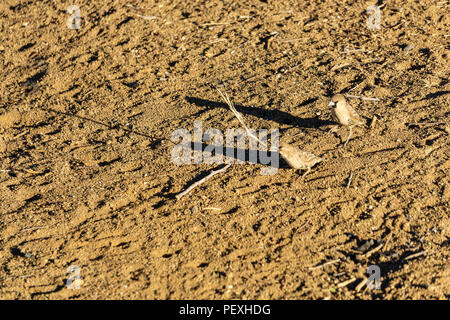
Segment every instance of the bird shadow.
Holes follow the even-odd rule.
[[[275,168],[290,168],[287,162],[280,155],[279,151],[246,149],[240,148],[223,146],[197,142],[192,142],[182,146],[187,147],[192,150],[202,152],[202,154],[209,153],[211,157],[220,156],[222,159],[225,158],[225,162],[235,161],[231,159],[237,160],[237,163],[245,163],[266,165]],[[263,153],[265,157],[270,159],[269,163],[265,160],[261,159]]]
[[[278,151],[264,150],[259,150],[244,148],[229,147],[221,145],[215,145],[202,142],[192,142],[188,143],[181,143],[177,145],[187,150],[196,152],[201,152],[202,156],[201,162],[205,164],[205,153],[212,159],[211,164],[213,163],[217,164],[219,169],[227,163],[234,163],[243,164],[247,163],[254,164],[259,164],[278,169],[287,169],[291,168],[287,162],[283,159]],[[204,170],[197,175],[192,179],[186,183],[186,187],[202,179],[210,173],[210,170]],[[166,199],[174,199],[178,193],[173,193],[161,192],[156,195]],[[156,205],[159,207],[165,204],[166,200],[162,200]],[[188,158],[187,164],[192,163],[192,158]],[[267,159],[261,160],[263,155]]]
[[[235,107],[237,111],[243,114],[251,115],[268,121],[271,120],[280,124],[291,125],[299,127],[317,129],[323,126],[334,124],[336,123],[328,120],[324,120],[317,118],[301,118],[280,110],[275,109],[269,110],[258,107],[250,107],[236,104]],[[229,109],[228,105],[225,103],[208,100],[195,97],[186,96],[186,101],[194,104],[200,107],[217,108]],[[318,99],[316,98],[310,98],[299,105],[304,106],[312,103]]]

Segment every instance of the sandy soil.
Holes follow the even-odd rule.
[[[447,0],[381,1],[381,30],[368,29],[366,8],[375,2],[355,1],[167,1],[106,0],[36,1],[3,0],[0,5],[1,30],[0,35],[0,299],[418,299],[450,299],[449,137],[450,129],[450,92],[449,75],[450,5]],[[182,127],[192,132],[195,121],[223,131],[240,125],[212,85],[227,92],[252,129],[280,129],[280,139],[324,158],[303,180],[300,172],[283,166],[276,175],[261,175],[262,164],[235,164],[178,201],[173,196],[192,182],[216,168],[216,164],[175,165],[171,160],[172,132]],[[328,134],[333,124],[328,104],[331,94],[335,93],[376,98],[380,101],[348,99],[358,112],[369,120],[378,117],[375,128],[357,128],[347,146],[340,145],[348,132],[346,128]],[[371,265],[380,267],[381,289],[359,287]],[[68,5],[80,6],[81,29],[68,29]]]

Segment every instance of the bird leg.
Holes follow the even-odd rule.
[[[311,170],[311,168],[308,168],[304,174],[303,173],[302,178],[304,178]]]
[[[328,132],[329,133],[334,133],[338,130],[338,126],[336,125],[332,127]]]
[[[344,142],[344,146],[346,146],[350,139],[352,134],[352,126],[350,126],[349,129],[349,134],[345,143]]]

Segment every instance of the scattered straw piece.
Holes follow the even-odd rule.
[[[155,20],[159,18],[156,16],[145,16],[138,14],[136,14],[136,16],[145,20]]]
[[[385,243],[380,243],[379,245],[363,254],[356,256],[360,259],[365,258],[369,258],[370,256],[384,247]]]
[[[353,171],[351,171],[348,179],[346,187],[349,188],[353,177]]]
[[[367,285],[368,278],[367,277],[363,277],[365,278],[357,285],[356,290],[357,291],[359,292],[363,287]]]
[[[201,210],[206,210],[221,211],[222,209],[223,208],[210,207],[206,207]]]
[[[215,175],[222,172],[226,171],[231,165],[232,164],[228,164],[222,168],[217,170],[211,171],[211,173],[207,176],[194,183],[191,185],[185,190],[176,195],[177,200],[181,199],[184,196],[194,189],[196,187],[205,182],[211,178]]]
[[[314,270],[322,268],[328,265],[330,265],[341,261],[341,259],[340,258],[330,261],[324,263],[313,267],[310,267],[309,270]]]
[[[422,255],[426,255],[428,254],[426,250],[413,254],[410,255],[405,258],[404,259],[404,260],[408,260],[413,259],[417,257],[424,256]]]
[[[222,39],[217,39],[210,42],[209,44],[212,44],[225,41],[227,41],[229,40],[224,38]]]
[[[342,282],[338,284],[337,285],[338,288],[342,288],[345,287],[350,284],[354,282],[355,280],[356,282],[356,278],[354,277],[352,277],[352,278]]]
[[[21,170],[25,171],[26,173],[35,174],[40,174],[41,172],[36,171],[29,169],[25,169],[25,168]]]

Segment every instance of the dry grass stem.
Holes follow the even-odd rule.
[[[345,97],[350,98],[357,98],[362,100],[371,101],[380,101],[380,99],[376,98],[366,97],[354,95],[345,95]]]
[[[349,188],[352,180],[353,175],[353,171],[351,171],[348,179],[346,187]]]
[[[213,171],[207,176],[194,183],[191,185],[185,190],[181,192],[176,195],[177,200],[181,199],[184,196],[190,192],[196,187],[210,179],[215,175],[222,172],[226,171],[231,165],[232,164],[227,164],[227,165],[220,169]]]
[[[342,288],[345,287],[350,284],[354,282],[355,280],[356,282],[356,278],[354,277],[352,277],[352,278],[342,282],[338,284],[337,285],[338,288]]]
[[[356,290],[358,292],[365,286],[366,286],[368,279],[367,277],[363,277],[365,278],[357,285]]]
[[[422,255],[427,255],[427,251],[425,250],[414,254],[412,254],[404,258],[404,260],[408,260],[413,259],[417,257],[424,256]]]
[[[330,265],[341,261],[341,259],[340,258],[330,261],[324,263],[313,267],[310,267],[309,270],[314,270],[322,268],[328,265]]]

